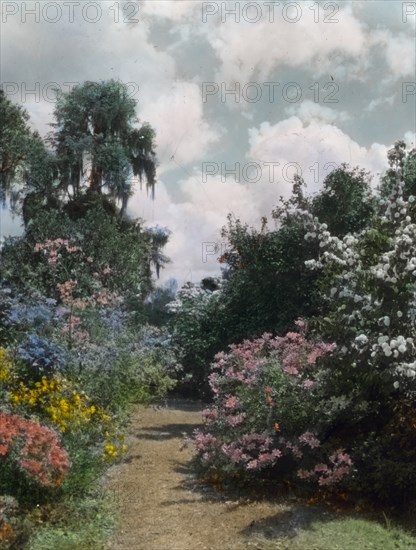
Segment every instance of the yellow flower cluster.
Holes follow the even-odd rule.
[[[7,350],[1,347],[0,348],[0,382],[9,382],[12,378],[12,372],[13,366],[11,361],[9,360]]]
[[[95,421],[108,422],[110,418],[102,409],[91,403],[88,397],[75,391],[67,380],[56,378],[49,379],[42,377],[41,381],[37,382],[30,386],[26,386],[23,382],[20,382],[18,389],[14,389],[9,392],[9,400],[11,404],[16,406],[21,405],[27,406],[47,415],[54,424],[63,432],[76,430]]]
[[[13,407],[28,409],[32,412],[47,418],[62,432],[71,432],[83,429],[92,424],[106,430],[104,434],[105,438],[103,445],[103,458],[109,462],[117,460],[124,453],[129,449],[124,443],[124,436],[116,433],[110,416],[100,407],[91,402],[90,398],[84,393],[76,390],[69,380],[57,375],[51,378],[44,377],[39,381],[28,384],[19,379],[14,372],[14,367],[6,350],[0,347],[0,382],[6,392],[6,398]]]
[[[127,445],[121,443],[125,440],[123,435],[119,435],[117,438],[117,442],[108,440],[104,441],[104,458],[110,462],[115,460],[121,456],[121,454],[126,453],[128,449]],[[105,434],[108,436],[108,432]]]

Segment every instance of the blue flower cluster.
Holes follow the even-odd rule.
[[[116,337],[124,332],[128,329],[128,317],[127,313],[119,309],[108,308],[101,312],[101,320],[107,330],[108,330],[112,337]]]
[[[8,317],[9,321],[13,324],[20,325],[28,325],[36,327],[43,327],[51,324],[53,315],[51,308],[45,304],[27,305],[15,304],[10,309]]]
[[[37,367],[39,373],[43,374],[57,371],[68,360],[67,353],[63,348],[48,340],[35,335],[30,335],[23,341],[17,351],[19,359],[31,367]]]

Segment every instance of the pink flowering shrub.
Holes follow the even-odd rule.
[[[209,377],[209,381],[214,397],[213,405],[203,411],[204,428],[195,432],[194,437],[199,465],[205,472],[250,475],[273,470],[281,477],[294,476],[299,472],[298,478],[317,482],[321,485],[331,485],[340,481],[351,471],[352,461],[347,453],[336,450],[320,440],[319,427],[319,416],[322,412],[317,409],[315,396],[319,389],[319,361],[335,350],[335,345],[307,339],[305,321],[298,320],[299,332],[290,332],[282,337],[265,334],[260,338],[230,346],[230,352],[217,354]]]
[[[49,292],[54,292],[62,303],[82,309],[89,305],[106,305],[118,298],[114,292],[110,292],[109,287],[111,275],[113,271],[109,266],[102,263],[86,253],[74,240],[58,238],[53,240],[49,239],[35,244],[33,250],[38,259],[38,269],[42,276],[43,281],[48,283]]]
[[[81,249],[73,244],[68,240],[59,238],[54,240],[47,240],[42,243],[37,243],[34,248],[34,251],[43,253],[46,256],[48,264],[51,265],[57,264],[59,259],[62,257],[63,252],[70,254],[81,252]]]
[[[36,482],[39,486],[47,488],[55,488],[60,486],[70,468],[69,458],[62,446],[58,436],[53,430],[36,422],[2,411],[0,415],[0,463],[2,463],[2,477],[7,474],[11,467],[15,467],[27,477]],[[16,483],[16,480],[3,480],[2,484],[7,481]]]
[[[305,479],[318,478],[318,482],[320,486],[331,485],[341,481],[350,472],[352,465],[351,457],[341,449],[339,449],[334,454],[329,457],[330,464],[317,464],[311,471],[299,470],[298,473],[298,478]]]

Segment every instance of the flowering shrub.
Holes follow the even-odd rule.
[[[186,283],[182,289],[178,291],[175,300],[166,305],[167,311],[174,316],[172,326],[173,342],[178,351],[178,358],[183,367],[184,375],[184,387],[190,387],[193,394],[197,392],[201,394],[207,393],[207,379],[209,372],[209,364],[217,351],[222,348],[218,346],[220,340],[219,336],[220,326],[220,321],[224,307],[221,285],[216,290],[211,290],[201,285],[196,286],[192,283]]]
[[[398,143],[389,153],[389,194],[379,197],[377,208],[369,227],[359,232],[339,238],[330,233],[326,225],[304,211],[305,226],[309,228],[304,238],[319,243],[320,257],[307,262],[309,268],[323,272],[326,279],[321,299],[328,305],[328,314],[315,323],[322,335],[337,342],[337,350],[321,373],[322,401],[326,403],[327,415],[327,432],[329,436],[336,434],[351,448],[358,468],[357,489],[398,502],[416,495],[416,448],[414,444],[413,411],[416,401],[416,197],[413,193],[415,183],[408,168],[415,159],[415,152],[406,153],[403,143]]]
[[[12,375],[13,365],[11,360],[10,360],[6,349],[0,346],[0,383],[4,383],[9,381],[12,379]]]
[[[45,242],[36,244],[34,250],[36,252],[42,252],[46,256],[48,264],[53,265],[57,264],[59,259],[62,257],[62,253],[65,252],[69,254],[72,254],[81,252],[81,248],[73,244],[70,240],[58,238],[54,240],[46,240]]]
[[[47,240],[43,242],[37,242],[34,247],[34,252],[41,254],[42,259],[46,260],[44,271],[46,276],[51,282],[55,281],[59,299],[65,304],[82,309],[88,305],[107,304],[112,294],[106,288],[109,275],[113,272],[109,266],[99,266],[92,256],[86,254],[82,247],[76,244],[73,240],[59,238],[54,240]],[[75,290],[78,296],[75,298]]]
[[[24,296],[11,289],[9,286],[3,286],[0,280],[0,345],[6,346],[11,345],[20,339],[22,334],[31,333],[36,333],[43,336],[48,337],[56,326],[59,324],[59,312],[56,306],[56,300],[45,298],[34,292],[29,295]]]
[[[17,349],[17,357],[29,367],[26,371],[30,373],[30,378],[39,378],[44,374],[51,374],[58,371],[63,365],[68,358],[63,348],[44,338],[34,335],[28,335]]]
[[[75,347],[82,350],[91,338],[87,328],[88,322],[85,322],[86,310],[114,307],[121,304],[124,299],[115,292],[109,292],[98,279],[99,273],[94,273],[95,280],[92,286],[92,293],[87,296],[81,296],[81,290],[77,280],[70,279],[61,284],[57,284],[57,287],[61,301],[64,306],[63,310],[66,317],[66,321],[61,329],[63,333],[67,338],[69,348]],[[107,268],[102,271],[107,275],[111,270]],[[89,256],[87,259],[93,261]]]
[[[352,466],[352,461],[350,456],[341,449],[329,457],[331,463],[330,467],[326,464],[318,464],[310,471],[300,470],[297,475],[302,479],[310,479],[314,477],[318,477],[318,483],[322,486],[334,484],[342,480],[345,476],[349,474]]]
[[[50,300],[37,300],[32,304],[13,303],[9,312],[7,321],[11,324],[19,325],[25,327],[31,327],[44,328],[50,326],[53,321],[53,316],[51,306],[56,305],[56,301],[52,299]]]
[[[23,381],[17,368],[9,358],[5,349],[0,347],[0,380],[5,402],[20,414],[36,415],[41,421],[48,423],[65,435],[64,442],[68,439],[72,449],[76,453],[77,444],[73,447],[77,437],[81,437],[78,443],[87,446],[100,444],[102,451],[98,447],[94,452],[97,459],[103,458],[108,462],[114,461],[127,451],[127,446],[123,443],[124,437],[119,433],[113,418],[99,405],[93,402],[83,391],[79,391],[73,383],[59,375],[49,377],[43,376],[39,380]]]
[[[63,450],[57,434],[52,430],[33,421],[2,411],[0,415],[0,462],[10,462],[17,467],[21,472],[33,479],[40,485],[44,487],[58,487],[62,482],[70,467],[70,463],[67,453]]]
[[[299,333],[290,332],[283,337],[273,337],[265,333],[261,338],[230,346],[230,352],[217,354],[209,379],[215,402],[203,412],[205,426],[203,430],[197,430],[194,437],[199,465],[206,472],[248,474],[273,469],[280,478],[294,475],[298,469],[299,478],[312,480],[312,474],[306,476],[304,466],[313,466],[313,472],[321,472],[318,483],[330,485],[340,481],[351,471],[352,459],[342,450],[336,451],[329,445],[321,443],[318,420],[320,412],[316,410],[313,396],[320,384],[318,366],[321,360],[335,350],[335,345],[307,339],[305,322],[298,320]],[[323,461],[329,457],[332,466],[323,467]]]
[[[62,432],[78,430],[87,424],[95,422],[108,422],[110,419],[101,408],[90,402],[87,395],[78,393],[70,382],[60,377],[54,377],[50,379],[43,377],[40,381],[27,385],[20,381],[17,386],[9,390],[9,403],[15,407],[20,407],[33,413],[36,412],[53,423]]]
[[[164,244],[156,242],[154,237],[145,231],[140,221],[121,220],[103,206],[101,198],[84,204],[82,217],[79,213],[72,217],[66,206],[62,209],[50,209],[45,217],[45,206],[40,207],[31,217],[31,224],[23,237],[6,239],[2,251],[2,272],[12,286],[28,291],[34,288],[48,296],[58,298],[56,285],[72,279],[78,282],[79,297],[91,296],[94,286],[98,282],[111,292],[115,291],[137,305],[151,288],[151,264],[155,258],[160,266],[161,255],[155,254]]]

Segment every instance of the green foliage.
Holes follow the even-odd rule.
[[[156,326],[163,326],[167,324],[169,320],[169,314],[166,309],[167,305],[174,300],[174,293],[170,288],[158,287],[149,295],[144,306],[144,313],[149,324]]]
[[[3,90],[0,90],[0,119],[1,123],[0,134],[0,197],[3,202],[5,199],[5,192],[9,190],[12,181],[19,166],[22,166],[27,157],[28,148],[30,140],[31,133],[27,123],[29,117],[26,111],[19,105],[13,104],[6,96]]]
[[[368,225],[374,211],[375,204],[371,192],[369,174],[357,168],[350,169],[344,164],[330,173],[326,178],[323,184],[323,190],[313,199],[311,211],[321,222],[326,224],[331,234],[341,237],[348,233],[358,231]]]
[[[176,386],[175,376],[174,372],[169,373],[162,359],[158,358],[155,352],[150,352],[139,356],[125,353],[115,360],[111,368],[101,369],[98,377],[96,370],[86,370],[79,375],[80,382],[88,389],[91,396],[96,398],[109,410],[119,415],[132,403],[148,404],[153,401],[166,396],[168,392]]]
[[[51,125],[55,128],[49,139],[55,150],[58,160],[60,189],[75,200],[88,189],[97,195],[105,192],[112,201],[120,201],[123,213],[129,197],[133,191],[132,178],[137,176],[140,180],[145,179],[147,187],[154,191],[156,162],[154,150],[155,131],[148,125],[138,126],[135,112],[136,102],[129,95],[127,86],[121,82],[110,80],[97,83],[89,82],[76,86],[67,94],[60,94],[54,113],[56,122]]]
[[[390,167],[381,179],[380,194],[381,197],[387,200],[400,178],[404,183],[404,196],[406,199],[411,195],[416,195],[416,148],[410,151],[406,151],[406,143],[400,140],[395,143],[393,148],[388,152],[388,156]]]
[[[184,393],[198,393],[202,395],[209,395],[208,380],[209,366],[215,354],[221,347],[225,341],[223,330],[221,324],[224,317],[221,294],[201,288],[196,288],[189,284],[180,291],[175,301],[168,305],[170,311],[175,313],[171,320],[170,328],[173,335],[173,341],[178,350],[178,357],[183,367],[183,375],[182,383],[179,388]]]
[[[45,143],[36,131],[32,132],[27,124],[29,118],[27,113],[20,105],[16,105],[6,98],[4,92],[0,89],[0,118],[1,122],[0,141],[0,199],[3,203],[8,195],[12,209],[22,212],[25,223],[29,220],[31,212],[30,200],[36,200],[45,207],[56,207],[57,202],[56,189],[57,167],[54,154],[46,148]]]
[[[35,289],[49,296],[60,297],[56,286],[70,279],[77,279],[80,296],[90,295],[95,288],[97,280],[93,273],[102,273],[105,268],[110,270],[108,274],[100,279],[105,288],[131,298],[143,300],[151,288],[151,252],[153,244],[151,236],[145,232],[139,223],[121,221],[107,213],[98,202],[97,206],[92,206],[81,219],[73,220],[61,210],[52,209],[45,217],[43,209],[37,210],[24,237],[8,240],[2,251],[2,276],[17,288],[26,290]],[[61,260],[58,265],[51,265],[43,254],[35,250],[36,244],[58,239],[70,240],[73,245],[81,248],[82,252],[74,254],[62,253]],[[90,257],[92,262],[85,261]]]
[[[260,232],[242,225],[238,220],[234,223],[230,218],[228,228],[223,231],[223,237],[227,238],[228,246],[223,259],[230,267],[227,282],[224,287],[223,295],[224,317],[221,321],[226,338],[225,343],[238,342],[244,339],[259,336],[266,331],[283,332],[293,327],[293,321],[300,316],[310,316],[316,313],[319,304],[314,293],[317,283],[318,276],[306,269],[304,262],[316,256],[318,250],[304,241],[305,229],[295,218],[287,217],[276,231],[268,231],[265,224]]]

